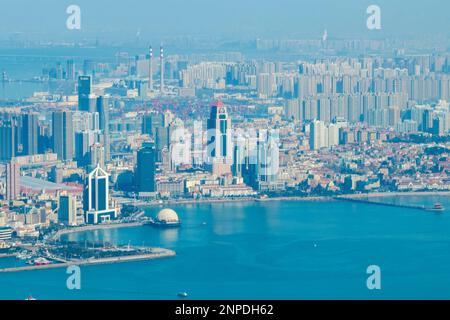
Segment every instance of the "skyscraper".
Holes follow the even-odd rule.
[[[20,194],[20,166],[13,158],[6,166],[6,200],[13,200],[18,198]]]
[[[39,132],[38,123],[38,114],[34,113],[27,113],[22,115],[22,142],[23,148],[22,153],[25,155],[33,155],[38,153],[38,136]]]
[[[327,129],[323,121],[314,120],[310,125],[310,134],[309,141],[310,149],[312,150],[316,150],[328,146],[328,134]]]
[[[72,59],[68,60],[67,59],[66,66],[66,79],[69,80],[75,80],[75,67],[74,60]]]
[[[257,168],[258,172],[258,181],[261,183],[265,183],[269,185],[276,183],[278,178],[279,164],[279,145],[278,147],[279,139],[278,132],[273,130],[267,131],[263,130],[258,133],[258,164]]]
[[[90,163],[90,158],[91,146],[96,142],[98,137],[96,132],[91,130],[86,130],[81,132],[77,132],[75,135],[75,159],[79,167],[86,166]]]
[[[64,195],[60,195],[59,197],[58,220],[59,223],[62,223],[70,226],[74,226],[77,225],[77,206],[76,197],[72,195],[68,194]]]
[[[78,109],[81,111],[96,112],[96,96],[92,92],[92,80],[91,76],[78,76]]]
[[[156,154],[155,147],[153,143],[144,143],[142,147],[137,154],[137,163],[135,171],[135,182],[137,191],[141,193],[152,192],[156,191],[155,179],[156,163]]]
[[[227,112],[226,108],[220,100],[211,107],[210,117],[207,122],[207,158],[208,164],[210,164],[212,168],[212,173],[218,175],[223,175],[231,173],[231,167],[233,160],[233,155],[231,131],[231,120]]]
[[[112,220],[117,218],[117,208],[110,208],[109,201],[109,177],[106,171],[102,169],[98,165],[87,177],[83,198],[85,214],[85,221],[89,224],[97,224]]]
[[[18,129],[17,120],[13,118],[0,122],[0,160],[10,160],[17,155],[18,147],[18,136],[17,138]]]
[[[53,148],[54,152],[58,155],[58,159],[63,160],[69,160],[73,159],[74,155],[74,136],[72,114],[70,111],[56,111],[52,113],[53,133]]]
[[[97,99],[97,111],[99,115],[99,122],[100,130],[102,130],[103,141],[102,142],[104,146],[104,157],[105,157],[104,161],[110,161],[110,149],[109,126],[109,96],[99,96]]]
[[[158,113],[148,113],[143,115],[142,122],[142,134],[148,134],[154,137],[156,136],[156,134],[157,128],[166,126],[164,114]]]
[[[97,166],[97,165],[101,167],[105,167],[105,148],[103,144],[99,143],[96,143],[90,146],[90,165],[93,167]]]

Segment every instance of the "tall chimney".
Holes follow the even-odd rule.
[[[160,92],[163,93],[164,91],[164,50],[162,45],[161,44],[160,51]]]
[[[151,91],[153,91],[153,53],[152,46],[150,46],[149,51],[149,76],[148,89]]]

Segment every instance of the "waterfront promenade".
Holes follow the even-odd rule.
[[[450,196],[450,192],[446,191],[439,191],[437,192],[407,192],[377,193],[359,194],[343,195],[334,197],[334,199],[344,201],[363,203],[382,206],[386,206],[404,208],[410,209],[425,210],[431,209],[423,205],[418,205],[404,204],[385,202],[371,200],[371,199],[380,198],[406,196]]]
[[[149,201],[141,201],[134,199],[121,198],[121,203],[132,204],[139,208],[178,205],[185,205],[208,204],[222,203],[257,202],[272,202],[287,201],[310,202],[327,202],[339,200],[361,200],[373,198],[404,196],[450,196],[450,191],[408,191],[398,192],[376,192],[356,194],[347,194],[336,196],[331,195],[327,196],[288,196],[266,197],[248,197],[226,198],[212,198],[190,199],[155,200]],[[370,203],[378,204],[379,203],[371,202]]]
[[[103,230],[107,229],[126,228],[138,227],[143,225],[143,222],[132,222],[128,223],[113,223],[107,224],[89,225],[80,227],[76,227],[60,230],[54,234],[51,238],[53,239],[51,240],[59,240],[59,238],[63,235],[82,232],[87,231]]]
[[[64,268],[72,265],[83,266],[105,264],[128,262],[137,261],[158,259],[172,257],[176,256],[176,252],[172,250],[160,248],[152,248],[152,252],[144,254],[128,256],[112,257],[97,259],[91,259],[75,261],[68,261],[61,263],[57,263],[46,265],[41,265],[37,266],[35,265],[0,269],[0,273],[43,270],[44,269]]]

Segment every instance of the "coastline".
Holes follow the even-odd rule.
[[[301,197],[297,196],[289,197],[281,196],[283,197],[261,198],[237,198],[215,199],[200,199],[196,200],[190,199],[157,201],[141,202],[134,205],[141,208],[158,206],[171,205],[210,204],[217,203],[231,203],[270,202],[285,201],[312,202],[310,201],[323,202],[333,201],[335,200],[333,196],[321,196]]]
[[[0,269],[0,273],[7,273],[29,271],[34,271],[48,269],[52,269],[59,268],[68,267],[72,265],[79,266],[84,266],[104,264],[108,264],[128,262],[137,261],[158,259],[172,257],[176,256],[176,252],[172,250],[160,248],[151,248],[157,252],[155,252],[146,254],[129,256],[114,257],[98,259],[93,259],[51,264],[47,265],[35,266],[27,266],[10,268],[6,268]]]
[[[57,240],[63,235],[71,234],[76,233],[87,231],[93,231],[105,229],[106,229],[129,228],[142,226],[144,224],[141,222],[133,222],[129,223],[121,223],[101,224],[84,226],[80,227],[76,227],[68,229],[59,230],[56,234],[51,237],[53,240]]]
[[[408,191],[406,192],[380,192],[361,194],[356,194],[340,195],[333,198],[337,199],[341,198],[346,199],[350,199],[373,198],[391,197],[406,196],[450,196],[450,191]]]
[[[134,205],[141,208],[150,207],[170,205],[182,205],[224,203],[269,202],[287,201],[310,202],[327,202],[338,201],[341,199],[379,198],[384,197],[409,196],[450,196],[450,191],[409,191],[401,192],[397,191],[395,192],[380,192],[368,193],[350,194],[323,196],[308,196],[304,197],[298,196],[286,196],[262,198],[255,198],[251,197],[243,198],[209,199],[208,198],[195,200],[193,199],[167,200],[143,202],[139,202]]]
[[[173,206],[184,205],[206,204],[223,203],[248,203],[271,202],[287,201],[298,202],[330,202],[344,200],[356,200],[387,197],[408,196],[450,196],[450,191],[421,191],[419,192],[410,191],[406,192],[381,192],[362,194],[350,194],[334,196],[319,196],[301,197],[297,196],[289,197],[257,198],[245,198],[223,199],[177,200],[173,200],[146,202],[141,202],[135,205],[141,208],[175,205]],[[92,231],[108,229],[129,228],[143,226],[143,222],[132,222],[128,223],[116,223],[92,225],[72,228],[58,231],[51,239],[56,240],[64,235],[88,231]]]

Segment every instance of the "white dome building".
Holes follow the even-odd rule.
[[[179,219],[178,215],[174,210],[167,208],[166,209],[162,209],[157,215],[154,221],[153,220],[153,225],[161,227],[176,227],[180,226],[181,223]]]
[[[179,218],[177,214],[174,210],[170,209],[162,209],[157,215],[156,220],[160,222],[171,223],[175,223],[179,222]]]

